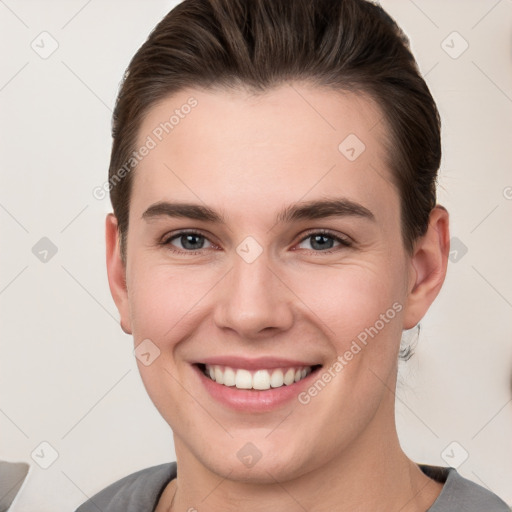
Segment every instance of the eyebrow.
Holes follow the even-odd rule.
[[[330,217],[342,217],[353,216],[375,221],[375,216],[370,210],[358,203],[342,198],[331,198],[333,199],[316,200],[291,204],[280,210],[276,217],[276,223],[290,223],[300,220],[312,220]],[[224,216],[209,207],[197,204],[185,203],[173,203],[165,201],[160,201],[147,208],[142,215],[142,219],[149,219],[161,216],[192,219],[211,223],[226,224]]]

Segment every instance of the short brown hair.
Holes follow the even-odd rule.
[[[379,6],[364,0],[185,0],[167,14],[155,28],[130,62],[121,85],[114,111],[112,128],[113,142],[109,171],[110,195],[121,238],[121,253],[125,259],[131,188],[133,173],[124,173],[121,180],[118,173],[133,153],[143,118],[155,104],[170,95],[186,88],[245,88],[256,92],[262,92],[288,81],[299,81],[333,89],[367,93],[380,106],[389,131],[387,146],[388,163],[401,198],[402,235],[405,247],[411,251],[415,240],[426,232],[430,213],[436,202],[436,179],[441,157],[440,118],[435,103],[410,51],[408,39],[390,16]]]

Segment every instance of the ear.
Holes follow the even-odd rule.
[[[443,206],[436,206],[431,212],[427,231],[415,244],[410,264],[410,278],[404,316],[404,329],[410,329],[416,326],[423,317],[438,294],[444,281],[446,274],[450,243],[449,228],[449,214]]]
[[[126,281],[126,267],[121,257],[120,246],[120,240],[117,219],[113,214],[108,214],[106,218],[106,257],[108,280],[111,293],[120,315],[120,322],[122,330],[128,334],[132,334],[128,296]]]

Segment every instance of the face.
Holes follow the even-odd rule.
[[[117,267],[127,281],[114,292],[125,330],[132,333],[140,354],[138,364],[145,387],[158,410],[173,429],[178,458],[233,479],[265,482],[275,478],[282,481],[302,475],[372,441],[370,436],[393,425],[393,394],[401,329],[413,327],[428,307],[411,303],[419,274],[414,258],[405,251],[401,233],[399,196],[386,166],[385,129],[379,109],[369,98],[351,93],[339,93],[301,85],[287,85],[256,96],[243,92],[184,90],[155,106],[143,121],[137,147],[152,146],[135,170],[130,207],[126,267],[121,266],[118,253],[112,252],[109,271],[112,288]],[[176,112],[172,127],[164,124]]]

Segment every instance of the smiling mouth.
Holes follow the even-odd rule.
[[[197,364],[199,368],[204,375],[211,380],[223,386],[246,390],[254,390],[261,391],[278,388],[291,385],[302,380],[312,373],[319,369],[321,365],[263,369],[252,371],[245,369],[239,369],[226,366],[217,365]]]

